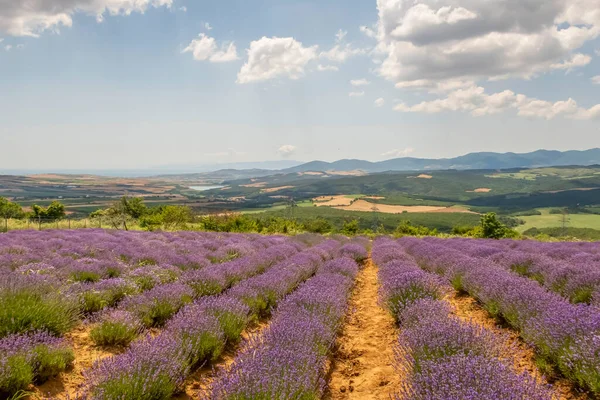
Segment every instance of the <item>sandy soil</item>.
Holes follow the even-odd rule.
[[[382,196],[366,196],[362,198],[366,199],[379,200],[383,200],[386,198]]]
[[[31,388],[32,394],[31,399],[35,399],[45,396],[54,399],[60,399],[75,398],[85,380],[83,372],[92,366],[95,361],[113,355],[117,354],[122,350],[118,348],[105,348],[97,347],[88,336],[92,326],[81,325],[65,335],[66,340],[72,345],[74,351],[75,357],[74,365],[71,369],[49,380],[41,385]]]
[[[238,345],[232,346],[227,346],[224,352],[219,359],[212,363],[201,367],[189,376],[185,383],[185,391],[172,399],[183,400],[195,400],[206,399],[203,395],[207,394],[212,382],[220,371],[225,370],[232,364],[238,354],[243,351],[244,347],[250,338],[261,334],[265,328],[269,325],[268,322],[262,322],[252,326],[242,333],[242,340]]]
[[[400,214],[404,212],[413,213],[433,213],[431,212],[472,213],[468,210],[460,207],[446,207],[424,206],[409,206],[391,205],[370,203],[364,200],[357,200],[349,206],[343,206],[333,207],[335,208],[352,211],[373,212],[373,208],[376,206],[378,212],[396,214]]]
[[[411,178],[426,179],[432,179],[433,177],[433,176],[426,174],[421,174],[417,176],[410,176],[407,178]]]
[[[343,176],[363,176],[367,175],[367,173],[363,171],[359,170],[347,171],[340,171],[330,170],[325,172],[330,175]]]
[[[308,171],[310,172],[301,172],[297,174],[301,176],[307,175],[305,176],[320,176],[325,174],[322,172]]]
[[[241,185],[240,185],[241,187],[250,188],[261,188],[267,185],[267,183],[265,182],[256,182],[256,183]]]
[[[324,196],[318,197],[313,200],[318,207],[333,207],[350,206],[355,199],[347,197],[344,195],[338,195],[336,196]]]
[[[262,188],[261,193],[271,193],[283,190],[288,189],[294,188],[294,186],[283,186],[279,187],[269,188],[263,189]]]
[[[360,272],[350,301],[350,305],[343,330],[337,342],[337,349],[330,374],[329,391],[324,398],[333,400],[342,399],[389,399],[398,387],[400,380],[400,375],[393,367],[393,347],[398,335],[392,316],[378,304],[378,292],[377,269],[369,258],[364,269]]]
[[[521,373],[525,371],[534,376],[543,382],[548,383],[548,381],[540,372],[535,363],[535,355],[533,349],[522,341],[517,332],[509,328],[499,326],[496,320],[490,316],[488,312],[481,308],[475,299],[467,295],[458,295],[455,291],[452,295],[448,296],[446,300],[454,307],[456,315],[463,320],[467,320],[482,326],[494,332],[506,341],[506,348],[510,350],[510,354],[505,355],[508,360],[512,359],[515,369]],[[579,393],[569,381],[563,378],[552,382],[555,399],[566,400],[586,400],[592,398],[582,393]]]
[[[488,193],[492,191],[492,189],[488,188],[478,188],[474,190],[465,191],[471,193]]]

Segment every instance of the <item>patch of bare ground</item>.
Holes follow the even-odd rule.
[[[279,186],[281,187],[277,187],[261,189],[261,193],[271,193],[283,190],[288,189],[294,188],[294,186]]]
[[[73,349],[75,357],[73,366],[68,370],[49,380],[41,385],[29,388],[32,393],[31,399],[45,398],[60,399],[75,398],[78,392],[81,393],[81,388],[85,380],[83,372],[92,366],[95,361],[101,359],[117,354],[123,350],[120,348],[108,348],[96,346],[91,339],[89,335],[91,328],[89,325],[81,325],[65,335],[65,339],[70,343]]]
[[[431,175],[425,174],[421,174],[417,176],[409,176],[408,178],[412,179],[416,178],[421,179],[431,179],[434,177]]]
[[[221,356],[214,362],[206,364],[192,373],[187,379],[185,383],[185,391],[172,398],[175,400],[198,400],[207,398],[210,387],[216,376],[224,370],[228,369],[234,361],[236,357],[244,348],[251,338],[262,334],[263,330],[270,324],[265,321],[253,325],[247,329],[242,334],[242,340],[237,345],[231,346],[226,346],[225,350]]]
[[[313,200],[318,207],[335,207],[348,206],[352,204],[355,200],[354,198],[348,197],[345,195],[338,195],[334,196],[324,196],[318,197]]]
[[[541,381],[547,383],[551,384],[555,400],[587,400],[591,398],[584,393],[579,392],[570,381],[564,378],[557,379],[550,382],[539,370],[535,363],[535,354],[533,349],[522,340],[517,332],[512,329],[502,326],[487,311],[483,309],[475,299],[467,295],[462,295],[454,292],[445,299],[453,306],[455,313],[460,319],[477,324],[495,333],[506,341],[506,349],[511,353],[505,355],[508,360],[513,359],[514,369],[520,373],[527,372]]]
[[[473,213],[473,212],[463,207],[457,206],[450,207],[428,206],[412,206],[392,205],[377,203],[373,203],[360,199],[353,202],[347,206],[332,206],[335,208],[349,211],[366,212],[371,212],[375,211],[383,213],[395,214],[410,213]]]
[[[343,176],[363,176],[367,175],[367,173],[361,170],[344,171],[340,171],[330,170],[325,172],[330,175]]]
[[[478,189],[470,190],[469,190],[465,192],[472,193],[488,193],[492,191],[492,189],[488,188],[476,188]]]
[[[378,304],[378,288],[377,269],[373,262],[369,259],[357,278],[357,282],[350,300],[349,310],[346,316],[344,326],[337,342],[337,349],[331,366],[329,387],[324,399],[388,399],[397,389],[401,378],[398,372],[393,367],[394,358],[393,347],[398,337],[398,333],[392,316]]]
[[[240,187],[251,188],[261,188],[267,185],[267,183],[265,182],[257,182],[255,183],[249,184],[239,185]],[[254,180],[251,181],[254,182]]]

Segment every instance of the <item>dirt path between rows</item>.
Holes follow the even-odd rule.
[[[269,325],[270,320],[265,320],[253,325],[242,332],[242,338],[239,344],[233,345],[227,345],[222,355],[215,361],[200,368],[195,371],[186,379],[184,392],[172,397],[172,399],[181,400],[197,400],[206,398],[209,393],[210,387],[216,376],[223,370],[229,368],[239,354],[244,350],[246,345],[253,337],[260,336]]]
[[[471,322],[479,325],[495,333],[506,341],[506,348],[510,350],[510,354],[505,355],[508,360],[512,359],[515,370],[520,373],[527,372],[541,381],[548,383],[548,381],[540,372],[535,363],[535,354],[532,348],[522,341],[518,333],[512,329],[501,326],[496,321],[487,311],[483,309],[475,299],[467,295],[462,295],[454,292],[445,299],[453,306],[457,316],[462,320]],[[586,400],[591,398],[585,394],[579,392],[570,381],[564,378],[560,378],[552,382],[553,393],[556,399],[563,400]]]
[[[34,399],[49,397],[56,399],[76,398],[78,393],[80,394],[82,385],[85,383],[84,371],[92,367],[93,363],[98,360],[117,354],[124,350],[116,347],[109,348],[96,346],[89,336],[91,326],[82,324],[69,333],[65,334],[65,338],[71,345],[73,349],[75,357],[73,367],[53,378],[41,385],[33,387],[30,389],[33,394],[29,398]]]
[[[328,394],[324,395],[326,399],[389,399],[392,394],[397,391],[400,380],[400,375],[393,367],[393,348],[398,337],[398,333],[392,316],[378,304],[378,289],[377,268],[370,258],[357,277],[357,282],[351,297],[349,309],[342,332],[337,342],[337,351],[333,360]]]

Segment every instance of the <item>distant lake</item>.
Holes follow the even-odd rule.
[[[226,186],[217,185],[213,185],[215,186],[194,186],[188,187],[191,189],[197,191],[206,191],[215,189],[219,189],[224,187]]]

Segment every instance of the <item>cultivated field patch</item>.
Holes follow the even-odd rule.
[[[473,213],[473,212],[463,207],[456,206],[452,207],[419,206],[410,206],[392,205],[371,203],[361,199],[354,201],[350,206],[338,206],[334,208],[350,211],[369,212],[374,212],[374,211],[393,214],[412,213]]]

